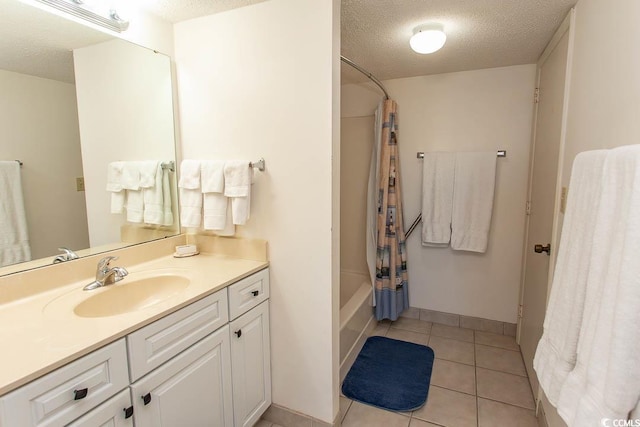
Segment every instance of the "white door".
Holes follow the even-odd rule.
[[[550,260],[556,248],[551,246],[558,171],[562,129],[566,71],[569,40],[569,25],[563,25],[545,51],[538,65],[538,100],[533,147],[532,168],[530,182],[530,211],[525,252],[525,263],[522,305],[523,315],[520,325],[520,344],[525,364],[534,393],[537,393],[538,381],[533,369],[533,359],[538,342],[542,334],[549,282],[549,272]]]
[[[269,315],[269,302],[265,301],[253,309],[230,323],[232,366],[233,400],[235,423],[236,427],[249,427],[254,425],[271,403]]]
[[[138,381],[131,386],[135,423],[136,427],[229,427],[233,424],[230,355],[229,342],[229,328],[225,326],[194,345]]]

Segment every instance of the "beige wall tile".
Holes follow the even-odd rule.
[[[504,327],[503,322],[491,320],[472,317],[464,316],[460,316],[460,327],[465,328],[501,334],[504,332]]]
[[[442,324],[456,327],[460,326],[460,316],[456,314],[445,313],[431,310],[422,309],[420,312],[420,320],[430,321],[430,322]]]
[[[288,427],[312,427],[312,421],[310,418],[282,407],[272,404],[263,415],[262,418],[263,419],[276,424]]]
[[[518,324],[505,322],[504,325],[504,335],[508,336],[515,337],[517,332],[517,325]]]
[[[420,309],[412,307],[410,307],[406,309],[400,314],[400,317],[406,318],[419,319],[420,315]]]

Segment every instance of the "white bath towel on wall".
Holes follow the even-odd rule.
[[[134,162],[138,165],[140,176],[140,188],[153,188],[157,183],[156,179],[159,165],[160,167],[160,162],[156,160],[147,160],[143,161]]]
[[[453,201],[453,191],[456,153],[451,152],[424,153],[422,195],[422,245],[427,246],[448,246],[451,238],[451,228]]]
[[[544,332],[538,345],[533,364],[542,388],[550,402],[556,407],[561,388],[576,362],[578,340],[582,324],[587,281],[594,239],[593,234],[596,223],[604,162],[607,154],[607,149],[580,153],[574,160],[569,186],[570,190],[563,222],[562,234],[558,249],[558,254],[549,301],[544,322]]]
[[[225,161],[221,160],[208,160],[201,162],[201,185],[202,193],[224,193],[224,171]]]
[[[635,408],[640,398],[640,364],[637,359],[640,351],[640,245],[640,145],[610,149],[604,164],[602,186],[599,201],[594,207],[597,211],[592,243],[584,304],[584,316],[578,342],[576,366],[569,374],[561,389],[558,401],[558,412],[569,426],[595,425],[603,419],[626,419]]]
[[[143,188],[144,210],[143,216],[144,218],[144,222],[148,224],[161,225],[165,224],[164,211],[163,173],[163,171],[160,162],[155,162],[156,172],[153,174],[154,178],[154,185]]]
[[[180,220],[183,227],[197,228],[201,226],[202,219],[203,195],[200,188],[200,180],[201,176],[200,169],[200,160],[183,160],[181,163],[179,184],[180,190]]]
[[[125,201],[125,192],[122,183],[122,177],[124,162],[119,161],[109,163],[107,170],[107,182],[106,191],[110,192],[111,194],[110,212],[114,214],[118,214],[123,212]]]
[[[2,210],[0,208],[0,266],[4,266],[31,260],[30,246],[28,240],[28,234],[21,180],[21,173],[19,163],[15,161],[0,161],[0,193]]]
[[[173,201],[175,197],[172,193],[171,181],[170,177],[171,171],[162,168],[162,177],[163,211],[163,215],[164,221],[162,225],[166,226],[170,226],[174,224]]]
[[[244,225],[250,217],[251,185],[253,173],[253,168],[249,167],[249,162],[245,160],[234,160],[225,162],[224,171],[224,177],[225,181],[224,188],[224,195],[231,198],[233,224],[238,225]]]
[[[487,249],[491,220],[494,198],[496,162],[496,151],[490,152],[464,152],[456,154],[452,216],[451,226],[452,230],[451,239],[451,249],[460,250],[484,253]]]

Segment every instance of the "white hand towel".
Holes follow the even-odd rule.
[[[30,246],[28,240],[28,235],[26,217],[22,190],[20,166],[18,162],[14,161],[0,161],[0,196],[2,209],[0,209],[0,266],[4,266],[31,260]]]
[[[180,177],[178,187],[186,189],[191,189],[193,190],[201,188],[201,184],[200,179],[201,175],[200,168],[201,162],[198,160],[182,160],[180,168]]]
[[[634,411],[640,396],[640,365],[637,358],[640,353],[640,336],[638,329],[640,320],[640,214],[640,145],[617,148],[609,151],[604,163],[602,185],[599,203],[593,206],[597,211],[589,264],[584,305],[584,316],[578,342],[576,366],[569,374],[562,388],[558,402],[558,413],[571,426],[583,426],[596,424],[605,418],[626,420],[629,414]]]
[[[170,226],[174,224],[173,205],[173,199],[174,197],[171,192],[170,177],[170,171],[162,168],[162,182],[163,204],[163,214],[164,222],[161,224],[165,226]]]
[[[248,197],[250,192],[250,188],[253,169],[249,165],[250,162],[241,160],[235,160],[231,161],[227,161],[224,166],[224,195],[228,197]]]
[[[245,225],[250,217],[250,207],[251,197],[249,191],[249,195],[245,197],[237,197],[231,198],[231,213],[232,211],[233,224],[238,225]]]
[[[593,234],[596,223],[597,207],[601,192],[602,169],[607,153],[606,149],[581,153],[575,158],[570,179],[569,192],[550,296],[544,323],[544,331],[537,348],[533,363],[541,386],[550,402],[556,406],[561,389],[570,371],[575,367],[579,333],[582,325],[583,311],[590,258],[593,247]]]
[[[437,152],[433,153],[425,153],[423,165],[422,206],[422,246],[448,246],[451,236],[451,224],[453,201],[453,193],[455,162],[455,153],[447,152]]]
[[[114,214],[118,214],[123,212],[125,200],[125,192],[123,191],[122,180],[122,175],[124,164],[124,162],[118,161],[109,163],[107,173],[107,183],[106,190],[111,193],[111,197],[110,212]]]
[[[227,214],[229,202],[229,198],[219,193],[208,193],[204,195],[204,230],[224,230],[227,225]]]
[[[156,178],[160,162],[156,160],[150,160],[146,161],[141,161],[137,162],[138,164],[140,175],[140,184],[139,184],[141,188],[150,188],[154,187],[157,183]]]
[[[145,223],[150,224],[163,225],[165,221],[164,214],[163,171],[160,162],[155,162],[156,171],[154,174],[154,185],[147,188],[143,188],[144,212],[143,216]],[[141,176],[147,173],[145,172],[141,172]]]
[[[180,190],[180,215],[181,225],[184,227],[196,228],[201,226],[202,220],[203,195],[200,189],[200,161],[196,160],[185,160],[181,163],[179,184]]]
[[[136,191],[140,189],[140,166],[139,162],[135,161],[124,161],[123,164],[122,174],[121,178],[122,188],[128,190],[134,190]]]
[[[220,230],[215,230],[215,234],[219,236],[233,236],[235,233],[235,226],[232,220],[232,203],[227,203],[226,221],[224,229]]]
[[[225,162],[220,160],[216,160],[212,161],[205,161],[201,162],[201,183],[202,193],[223,193],[224,189],[224,170]]]
[[[142,190],[126,190],[126,211],[127,221],[134,223],[139,223],[143,222],[144,203],[143,192]]]
[[[455,250],[463,250],[484,253],[487,249],[494,196],[496,161],[496,152],[475,152],[457,153],[456,158],[452,215],[452,223],[451,248]]]

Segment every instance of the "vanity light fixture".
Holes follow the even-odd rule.
[[[128,29],[129,22],[120,18],[117,12],[113,7],[98,5],[99,2],[87,0],[35,0],[39,2],[55,8],[61,11],[119,33]]]
[[[416,52],[422,54],[429,54],[435,52],[441,48],[442,48],[446,41],[446,36],[442,24],[434,23],[430,23],[418,27],[414,29],[414,33],[410,40],[410,47]]]

